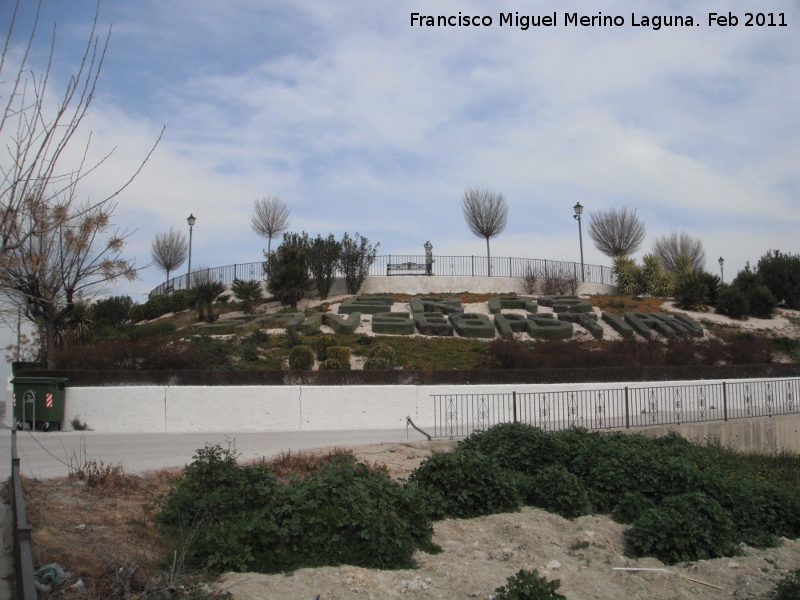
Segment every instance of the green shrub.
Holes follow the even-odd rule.
[[[343,273],[348,294],[357,294],[368,274],[371,266],[376,259],[378,244],[373,247],[366,238],[356,232],[352,239],[346,232],[341,240],[341,250],[338,267]]]
[[[327,349],[327,354],[328,360],[333,360],[339,362],[342,370],[350,370],[350,348],[343,346],[332,346]]]
[[[553,465],[541,469],[532,479],[527,501],[534,505],[569,519],[589,514],[593,511],[587,490],[579,478],[560,465]]]
[[[319,370],[343,370],[343,364],[338,360],[328,358],[321,362],[319,366]]]
[[[711,273],[705,271],[701,271],[700,274],[706,285],[708,293],[708,304],[714,306],[716,305],[721,283],[720,277]]]
[[[555,580],[548,582],[545,576],[539,577],[538,571],[535,569],[532,571],[520,570],[517,574],[507,579],[507,584],[496,589],[495,600],[567,600],[565,596],[556,591],[560,586],[560,580]]]
[[[293,347],[289,354],[289,369],[304,370],[310,369],[314,364],[314,354],[312,349],[308,346],[304,345]]]
[[[492,457],[505,469],[515,470],[525,474],[533,476],[543,468],[558,463],[561,447],[557,437],[538,428],[520,423],[497,424],[486,431],[473,433],[458,445],[460,450],[473,450]]]
[[[316,239],[310,241],[308,258],[309,268],[314,280],[319,295],[321,299],[327,299],[334,281],[336,269],[342,250],[342,244],[335,239],[332,233],[326,238],[322,238],[319,234]]]
[[[773,338],[772,342],[775,348],[780,351],[788,353],[793,353],[800,349],[800,340],[783,336],[781,337]]]
[[[388,368],[394,368],[396,365],[396,351],[390,346],[382,345],[378,345],[371,348],[368,354],[368,359],[380,359],[386,362]]]
[[[626,256],[618,256],[613,261],[612,271],[617,276],[617,287],[618,293],[626,295],[636,295],[643,292],[645,288],[644,275],[641,267],[632,259]]]
[[[499,464],[492,458],[471,450],[460,450],[456,452],[434,454],[423,461],[411,475],[409,481],[419,484],[426,497],[432,515],[436,518],[468,518],[516,510],[521,504],[518,477],[514,477],[511,473],[500,468]]]
[[[127,296],[117,296],[97,301],[91,307],[91,312],[94,322],[99,325],[104,323],[111,327],[115,327],[124,323],[130,319],[130,312],[133,305],[132,299]]]
[[[624,494],[613,510],[612,515],[617,522],[625,524],[631,524],[644,514],[649,509],[655,508],[655,502],[638,491],[634,491]]]
[[[757,269],[763,283],[769,289],[776,299],[785,303],[788,308],[800,310],[800,255],[785,254],[778,251],[770,251],[759,259]]]
[[[313,286],[308,274],[308,266],[309,242],[307,233],[300,234],[287,232],[283,236],[282,242],[276,251],[270,254],[265,252],[266,261],[264,269],[268,276],[267,290],[280,300],[281,304],[296,308],[297,304]]]
[[[761,285],[751,289],[748,293],[748,298],[750,315],[757,318],[767,319],[772,317],[774,311],[777,305],[775,298],[766,286]]]
[[[135,323],[144,320],[151,320],[163,315],[171,311],[169,296],[161,295],[153,298],[141,305],[136,304],[130,307],[129,316],[131,321]]]
[[[674,291],[677,307],[687,310],[693,310],[710,302],[710,295],[706,278],[702,272],[696,271],[689,271],[679,278]]]
[[[323,361],[327,359],[328,357],[327,351],[329,347],[337,345],[337,341],[334,335],[328,334],[322,334],[315,337],[311,342],[311,346],[315,353],[318,360]]]
[[[800,599],[800,569],[796,569],[789,572],[784,578],[780,580],[776,588],[767,596],[772,600],[796,600]]]
[[[659,507],[645,511],[642,515],[625,534],[629,551],[635,556],[654,556],[666,564],[736,555],[738,551],[733,521],[719,503],[702,492],[692,492],[676,496],[666,497]]]
[[[241,347],[240,355],[243,360],[252,362],[259,360],[260,354],[256,345],[251,343],[246,343]]]
[[[735,319],[744,319],[750,312],[749,301],[746,294],[738,288],[728,285],[722,284],[720,288],[717,299],[716,311],[729,317]]]
[[[237,299],[242,302],[242,309],[245,314],[249,314],[253,313],[253,306],[255,302],[263,299],[263,292],[260,281],[252,280],[246,281],[235,278],[231,286],[231,291]]]
[[[188,546],[187,560],[192,566],[220,570],[271,572],[288,571],[303,567],[347,564],[370,568],[407,568],[413,565],[414,550],[431,546],[432,527],[416,486],[397,484],[382,471],[357,463],[351,455],[339,455],[332,463],[313,472],[305,479],[295,479],[280,485],[272,471],[261,465],[238,466],[234,453],[217,445],[200,450],[166,497],[156,520],[171,532],[191,525],[194,542]]]
[[[170,312],[177,313],[189,308],[189,292],[186,290],[178,290],[169,295],[169,302]]]
[[[266,344],[270,341],[270,337],[268,333],[261,329],[255,329],[247,338],[248,342],[257,346],[264,344]]]
[[[177,326],[173,323],[168,321],[157,321],[137,326],[128,336],[133,338],[144,337],[150,337],[165,336],[175,332],[177,330]]]
[[[366,370],[390,370],[394,368],[391,363],[387,360],[382,358],[374,357],[370,357],[364,362],[363,369]]]

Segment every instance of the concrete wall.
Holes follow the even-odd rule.
[[[744,451],[762,451],[789,450],[800,453],[800,414],[778,416],[699,423],[632,428],[624,431],[632,433],[640,433],[654,437],[664,436],[673,431],[692,441],[704,442],[718,439],[724,446],[729,446]]]
[[[640,387],[642,382],[620,382],[611,384],[573,384],[455,385],[425,386],[403,385],[369,386],[186,386],[67,387],[65,402],[65,428],[76,417],[96,431],[181,432],[217,431],[298,431],[372,429],[394,429],[404,427],[406,415],[422,428],[432,428],[435,421],[432,395],[467,394],[525,393],[592,390],[600,388]],[[719,422],[680,427],[698,427],[695,437],[702,438],[715,435],[727,443],[749,442],[787,444],[793,430],[747,429],[744,421],[729,421],[726,430],[716,433]],[[11,404],[12,389],[7,385],[6,424],[12,424]],[[671,381],[649,384],[654,387],[691,384],[699,382]],[[663,434],[672,427],[647,429]],[[703,383],[719,383],[709,379]]]

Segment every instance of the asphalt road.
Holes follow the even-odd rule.
[[[411,440],[424,441],[425,437],[410,428],[407,435],[406,429],[382,430],[284,432],[259,432],[147,433],[63,432],[42,433],[18,432],[17,443],[22,475],[43,479],[68,475],[70,460],[82,462],[88,460],[103,461],[106,465],[122,463],[125,472],[136,473],[167,467],[179,467],[190,463],[196,450],[208,444],[221,444],[224,448],[230,440],[243,460],[274,455],[282,451],[342,445],[357,445]],[[3,428],[0,432],[0,481],[10,476],[10,430]]]

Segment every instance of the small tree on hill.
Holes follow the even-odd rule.
[[[373,247],[365,237],[356,232],[354,237],[350,238],[348,234],[344,234],[341,244],[341,254],[339,262],[340,269],[344,274],[348,294],[357,294],[369,273],[369,269],[375,260],[379,243]]]
[[[263,293],[260,281],[252,280],[246,281],[235,278],[231,286],[231,291],[237,299],[243,302],[242,311],[250,315],[253,311],[253,304],[258,301],[263,299]]]
[[[800,310],[800,255],[785,254],[778,251],[770,250],[758,260],[757,271],[766,287],[770,290],[777,300],[785,302],[786,306],[791,309]]]
[[[166,280],[168,285],[170,273],[182,265],[185,261],[187,257],[188,247],[188,243],[184,234],[171,227],[169,232],[156,234],[152,242],[151,255],[157,267],[166,274]]]
[[[636,209],[631,210],[626,207],[620,209],[610,209],[606,211],[597,211],[590,214],[589,234],[595,245],[599,251],[613,259],[620,256],[628,256],[634,253],[640,248],[645,236],[645,225],[638,217]]]
[[[267,287],[269,292],[280,300],[282,304],[296,308],[297,304],[311,288],[312,284],[308,271],[309,242],[307,233],[303,232],[302,234],[292,233],[285,233],[281,244],[274,253],[265,252],[264,270],[268,277]]]
[[[462,212],[470,230],[475,236],[486,238],[488,274],[491,277],[490,239],[499,235],[505,229],[507,222],[508,208],[502,193],[497,193],[490,189],[473,187],[465,189],[462,201]]]
[[[699,238],[693,238],[686,230],[663,235],[656,239],[652,247],[652,252],[658,256],[665,270],[675,273],[679,273],[688,269],[684,261],[688,259],[690,269],[694,271],[702,271],[705,266],[706,257],[702,242]],[[685,255],[686,259],[681,260],[681,256]]]
[[[334,281],[336,271],[342,252],[342,243],[336,240],[331,233],[327,238],[323,238],[319,235],[314,240],[310,242],[309,253],[309,267],[314,279],[319,295],[321,299],[327,299]]]
[[[271,239],[286,231],[290,223],[290,212],[286,203],[276,196],[265,196],[260,199],[257,199],[254,204],[253,214],[251,216],[251,226],[255,232],[264,237],[268,238],[268,245],[267,254],[271,254]]]

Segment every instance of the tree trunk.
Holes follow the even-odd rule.
[[[45,333],[45,356],[47,368],[49,370],[53,370],[57,367],[56,362],[55,332],[56,328],[55,323],[51,318],[44,317]]]
[[[487,247],[487,266],[488,276],[491,277],[491,265],[490,248],[490,244],[488,236],[486,239]]]

